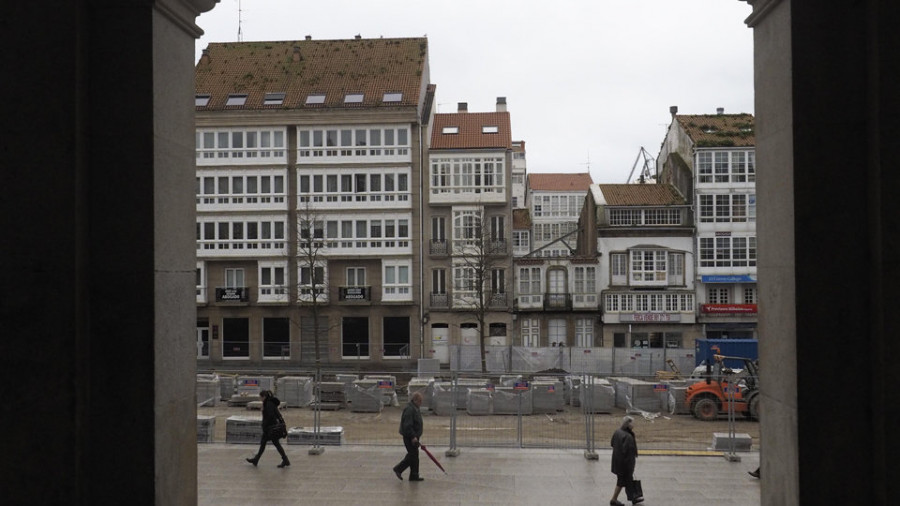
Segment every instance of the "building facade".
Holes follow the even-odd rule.
[[[577,255],[579,220],[592,180],[588,173],[535,173],[527,175],[526,209],[517,210],[514,249],[516,283],[515,306],[518,338],[517,345],[528,347],[556,346],[574,346],[588,348],[601,345],[602,340],[598,339],[599,273],[596,255]]]
[[[716,115],[677,115],[677,108],[672,109],[672,120],[658,158],[660,181],[674,184],[693,201],[696,231],[694,263],[697,275],[698,321],[703,327],[704,336],[711,338],[756,338],[758,306],[757,283],[756,180],[754,117],[749,114],[725,114],[721,108]]]
[[[667,184],[602,184],[592,186],[582,216],[582,253],[587,255],[593,247],[601,277],[602,319],[602,341],[605,346],[647,348],[679,348],[692,346],[694,339],[699,336],[696,321],[693,264],[689,261],[692,255],[694,230],[690,206],[675,187]]]
[[[347,40],[267,42],[209,44],[196,68],[197,320],[198,364],[251,364],[413,360],[421,354],[420,258],[418,198],[435,86],[429,84],[427,39],[357,39]]]
[[[423,257],[424,270],[426,342],[430,355],[444,363],[449,362],[449,345],[508,345],[510,337],[512,300],[511,251],[512,203],[512,147],[510,114],[507,110],[505,97],[498,97],[495,112],[469,112],[466,103],[460,103],[456,113],[435,114],[428,157],[429,177],[424,181],[423,216],[426,239]]]

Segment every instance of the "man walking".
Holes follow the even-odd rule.
[[[411,397],[409,402],[402,412],[399,432],[402,436],[407,453],[403,460],[392,468],[398,479],[402,480],[402,474],[408,467],[410,470],[409,481],[423,481],[419,474],[419,460],[418,449],[420,445],[419,440],[423,431],[423,420],[419,409],[422,403],[423,397],[420,392],[414,392]]]

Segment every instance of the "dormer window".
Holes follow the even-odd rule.
[[[196,94],[195,97],[195,106],[200,107],[206,107],[210,100],[211,96],[208,94]]]
[[[245,103],[247,98],[247,94],[230,94],[226,102],[225,106],[243,106]]]
[[[442,130],[442,134],[458,134],[459,132],[459,127],[457,126],[444,126]]]
[[[383,102],[387,103],[392,102],[398,102],[402,101],[402,93],[398,92],[388,92],[383,95]]]
[[[487,126],[482,126],[482,133],[487,134],[492,134],[500,132],[498,126],[489,126],[485,125]]]
[[[285,92],[274,92],[272,93],[266,93],[264,99],[263,105],[282,105],[285,97]]]
[[[323,93],[317,93],[315,94],[311,94],[307,96],[305,103],[307,105],[324,104],[325,99],[326,95]]]
[[[346,95],[345,94],[344,102],[345,104],[358,103],[363,103],[364,94],[360,93],[351,93]]]

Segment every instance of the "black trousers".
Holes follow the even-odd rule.
[[[261,437],[259,449],[257,455],[255,456],[255,460],[258,461],[263,453],[266,447],[267,441],[271,441],[278,452],[281,456],[284,462],[290,462],[285,452],[278,439],[279,438],[269,438],[264,430]]]
[[[408,468],[410,469],[410,478],[414,478],[419,476],[419,450],[418,445],[414,444],[411,437],[404,436],[403,439],[407,452],[406,456],[404,458],[395,468],[400,474]]]

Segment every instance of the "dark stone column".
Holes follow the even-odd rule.
[[[52,9],[35,2],[15,2],[6,7],[1,57],[8,111],[3,128],[3,251],[0,357],[10,396],[2,408],[5,422],[0,476],[15,489],[15,497],[32,504],[190,504],[196,502],[196,454],[194,380],[194,287],[193,54],[196,16],[213,5],[212,0],[82,1],[55,3]]]

